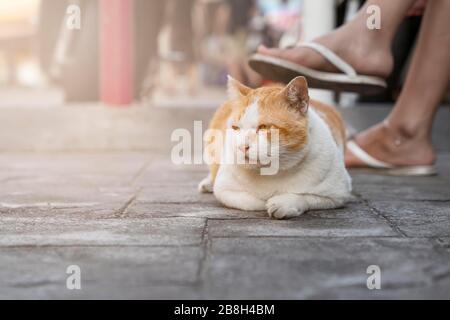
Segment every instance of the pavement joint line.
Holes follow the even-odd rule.
[[[207,270],[208,270],[209,252],[209,251],[211,244],[208,228],[208,224],[209,220],[207,219],[206,218],[204,227],[202,231],[202,257],[201,257],[199,262],[199,266],[196,277],[196,284],[199,288],[202,284],[202,281]]]
[[[358,197],[364,205],[366,205],[369,209],[371,211],[377,216],[382,219],[385,220],[388,225],[392,230],[400,235],[405,238],[409,237],[393,222],[380,211],[370,205],[370,200],[368,200],[362,197],[363,196],[357,193],[354,193],[356,197]]]
[[[158,287],[162,287],[173,286],[191,288],[195,287],[195,281],[188,281],[160,280],[162,281],[154,280],[148,280],[150,281],[146,281],[146,284]],[[12,284],[7,287],[12,288],[22,288],[24,289],[44,286],[49,285],[53,285],[62,283],[59,281],[52,281],[48,280],[50,281],[31,282],[25,283],[20,283]]]
[[[202,238],[201,236],[202,241],[206,241],[207,240],[208,232],[208,218],[206,218],[205,221],[204,226],[202,230]]]
[[[145,201],[139,200],[140,203],[145,204],[151,204],[168,205],[197,205],[200,203],[197,201],[179,202],[173,202],[167,201],[169,202],[159,201]],[[222,209],[226,208],[224,207],[225,208],[220,208]],[[220,209],[219,207],[218,209]]]
[[[450,243],[448,244],[446,244],[443,238],[446,238],[444,237],[441,236],[437,237],[430,238],[433,239],[441,246],[445,248],[450,248]]]
[[[329,217],[313,216],[308,214],[308,212],[302,215],[302,216],[290,219],[284,220],[276,220],[272,219],[269,217],[244,217],[240,218],[228,217],[211,217],[207,218],[210,220],[217,221],[229,221],[250,220],[272,221],[273,223],[290,221],[299,222],[307,220],[315,219],[326,220],[347,220],[350,218],[338,217],[340,216],[334,217]],[[318,212],[317,210],[313,210],[313,211]],[[322,209],[320,212],[323,212]],[[183,217],[187,217],[185,216],[180,216]],[[174,217],[176,216],[172,216],[170,217]],[[369,210],[371,209],[370,207]]]
[[[408,238],[408,236],[393,222],[384,214],[376,208],[372,207],[367,203],[367,204],[372,211],[378,216],[385,220],[389,226],[392,230],[400,235],[405,238]]]
[[[369,203],[376,202],[411,202],[415,203],[416,202],[421,203],[425,202],[438,203],[445,203],[450,202],[450,199],[431,199],[429,200],[425,199],[417,200],[407,199],[391,200],[385,199],[387,200],[377,199],[371,199],[367,200]]]
[[[384,239],[397,240],[435,240],[441,238],[435,237],[412,237],[388,236],[342,236],[283,236],[277,235],[233,236],[218,236],[210,235],[207,242],[209,246],[214,239],[274,239],[272,240],[281,239],[306,239],[322,239],[326,240],[347,239],[358,239],[363,238],[371,240]],[[204,241],[193,244],[175,244],[169,245],[157,244],[153,245],[149,244],[132,244],[128,245],[112,244],[107,244],[103,245],[97,244],[66,244],[56,245],[52,244],[44,245],[0,245],[0,251],[3,249],[28,249],[51,248],[130,248],[137,247],[160,248],[175,248],[179,247],[188,248],[197,248],[205,245]],[[446,245],[438,244],[441,248],[445,249]]]
[[[450,250],[450,245],[446,244],[443,240],[442,237],[439,237],[435,238],[429,238],[430,243],[431,242],[433,246],[433,250],[439,254],[445,254],[449,255],[450,253],[449,248]]]
[[[127,216],[126,219],[130,221],[154,220],[157,219],[171,219],[175,218],[182,219],[192,219],[190,220],[197,219],[202,220],[206,219],[206,217],[184,216],[162,216],[164,215],[158,216],[148,216],[144,214],[138,214],[140,215],[132,216]],[[108,217],[104,217],[94,218],[90,220],[96,220],[100,221],[105,220],[121,220],[121,217],[110,216]],[[70,219],[63,217],[61,218],[57,218],[54,220],[74,220],[75,218]],[[26,216],[24,219],[28,219]]]
[[[250,220],[254,220],[271,221],[271,219],[263,217],[259,218],[253,218],[249,217],[237,218],[231,217],[217,218],[202,216],[191,216],[187,214],[191,214],[189,213],[197,214],[202,213],[205,211],[197,212],[195,211],[191,211],[186,213],[187,215],[172,215],[168,216],[164,213],[150,214],[153,216],[149,217],[145,214],[141,214],[133,216],[134,218],[155,219],[159,219],[163,218],[167,219],[174,218],[195,218],[199,219],[202,218],[217,221],[229,221]],[[338,219],[336,218],[323,218],[326,219]],[[290,221],[294,221],[296,220],[292,220]]]
[[[445,203],[449,202],[450,204],[450,198],[448,199],[429,199],[431,200],[425,199],[404,199],[400,198],[397,200],[391,200],[385,199],[387,200],[379,199],[370,199],[366,201],[373,202],[400,202],[419,203],[428,202],[441,203]]]
[[[231,236],[216,236],[212,235],[211,238],[214,239],[248,239],[253,238],[258,239],[256,238],[267,239],[362,239],[360,238],[369,239],[406,239],[405,237],[395,236],[381,236],[367,237],[366,235],[356,236],[293,236],[267,235],[263,235]],[[416,237],[414,238],[410,237],[407,239],[430,239],[423,237]]]
[[[448,199],[433,199],[429,200],[425,199],[419,200],[410,200],[408,199],[398,200],[398,202],[423,202],[440,203],[445,203],[450,202],[450,198]],[[377,200],[380,201],[388,201],[386,200]]]
[[[445,272],[440,274],[433,274],[431,277],[431,279],[433,283],[437,283],[445,279],[450,277],[450,271]]]
[[[126,218],[127,214],[127,209],[134,203],[138,196],[141,190],[139,190],[114,214],[114,217],[117,218],[121,219]]]
[[[46,280],[42,281],[30,282],[22,283],[20,282],[12,284],[6,287],[15,288],[20,288],[25,289],[39,287],[50,285],[60,284],[61,282],[62,281],[57,281]]]
[[[158,244],[154,245],[144,244],[133,244],[127,245],[107,244],[103,245],[95,244],[69,244],[63,245],[65,244],[55,245],[51,244],[47,245],[0,245],[0,251],[4,249],[40,249],[63,248],[143,248],[141,247],[151,248],[197,248],[203,244],[200,242],[197,244],[178,244],[168,245]]]
[[[154,161],[153,159],[149,159],[144,162],[144,163],[141,167],[132,178],[131,180],[130,185],[134,185],[147,169],[151,163],[155,162]]]

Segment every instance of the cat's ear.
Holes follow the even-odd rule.
[[[302,76],[298,76],[291,81],[284,89],[282,93],[289,103],[291,105],[299,110],[302,114],[306,114],[308,110],[309,104],[308,85],[306,79]]]
[[[236,99],[242,96],[245,96],[249,94],[252,89],[244,85],[237,80],[228,75],[228,95],[229,99]]]

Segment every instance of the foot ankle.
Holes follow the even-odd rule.
[[[390,133],[395,135],[404,140],[420,140],[431,141],[431,133],[429,129],[431,126],[427,125],[425,122],[421,123],[406,122],[402,121],[400,122],[394,121],[388,118],[383,121],[383,125],[387,128]]]
[[[392,126],[388,119],[383,122],[384,129],[385,127],[386,136],[391,138],[391,141],[386,141],[385,145],[386,149],[393,153],[401,152],[401,153],[405,152],[404,158],[413,164],[433,164],[436,160],[436,156],[432,144],[430,135],[419,129],[415,130],[408,126],[396,124]]]

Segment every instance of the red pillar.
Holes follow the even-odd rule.
[[[133,35],[133,0],[100,0],[100,77],[100,97],[102,102],[107,104],[124,106],[133,103],[134,74]]]

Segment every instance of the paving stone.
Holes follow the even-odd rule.
[[[307,299],[312,299],[329,300],[333,299],[366,300],[442,300],[448,300],[450,296],[449,284],[439,285],[434,284],[429,286],[409,287],[406,285],[401,288],[388,288],[388,290],[383,289],[379,290],[371,290],[356,288],[337,288],[326,291],[324,290],[317,293],[309,295]]]
[[[288,237],[356,237],[379,236],[395,236],[397,235],[385,220],[375,215],[369,208],[359,204],[350,204],[347,208],[332,210],[326,210],[314,212],[310,214],[307,213],[297,219],[279,221],[273,220],[244,219],[240,220],[212,220],[208,222],[208,226],[209,234],[213,237],[275,237],[279,236]],[[339,213],[342,213],[342,217],[339,217]]]
[[[154,203],[184,203],[218,204],[217,200],[210,194],[203,194],[199,193],[197,188],[198,184],[207,174],[206,168],[202,166],[188,165],[175,165],[170,162],[170,158],[166,159],[158,158],[143,173],[137,184],[142,188],[135,202]]]
[[[0,154],[0,181],[3,186],[33,186],[38,190],[38,186],[55,185],[63,186],[76,184],[81,187],[119,187],[130,184],[135,179],[135,175],[143,168],[146,163],[150,163],[151,158],[148,154],[128,152],[129,153],[106,153],[96,154],[84,153],[67,154],[63,153],[35,154]]]
[[[163,185],[161,186],[172,185],[190,185],[196,188],[199,182],[208,175],[208,170],[206,165],[196,165],[192,164],[188,165],[179,165],[173,164],[169,153],[164,156],[155,156],[151,163],[143,173],[141,178],[138,182],[138,185],[145,186],[156,186]]]
[[[203,253],[199,247],[71,247],[62,248],[49,247],[47,248],[0,248],[2,267],[0,271],[0,298],[15,299],[91,299],[166,298],[194,296],[200,262]],[[66,285],[67,276],[66,271],[69,265],[78,265],[81,269],[81,290],[67,290]]]
[[[147,155],[130,153],[122,154],[113,153],[109,154],[29,154],[24,155],[10,154],[0,155],[0,192],[2,196],[0,200],[0,215],[29,216],[71,216],[71,215],[102,218],[114,216],[136,193],[137,189],[132,184],[139,172],[149,160]]]
[[[43,187],[28,184],[25,186],[0,186],[0,191],[2,195],[0,202],[0,216],[35,217],[41,217],[45,216],[54,217],[80,217],[97,218],[112,217],[117,214],[136,193],[136,190],[132,187],[81,187],[77,185],[47,185]]]
[[[431,202],[427,201],[417,202],[391,201],[374,201],[369,204],[395,224],[398,228],[408,236],[413,237],[433,237],[450,236],[450,202]]]
[[[162,186],[166,187],[168,186],[189,187],[196,190],[199,183],[201,181],[208,175],[206,171],[199,172],[191,171],[182,172],[184,171],[164,171],[162,172],[147,172],[141,177],[137,183],[138,186],[147,187],[155,187]]]
[[[124,152],[120,153],[30,154],[0,154],[0,298],[136,299],[267,298],[339,298],[371,299],[396,298],[450,298],[449,245],[449,167],[441,156],[438,165],[442,175],[436,177],[414,178],[377,176],[359,172],[352,172],[356,194],[361,196],[343,209],[312,211],[296,219],[285,221],[271,221],[265,212],[245,212],[225,208],[211,195],[197,194],[197,184],[208,173],[205,166],[186,165],[178,166],[171,163],[169,152],[144,153]],[[80,263],[85,281],[81,292],[65,290],[66,266]],[[369,264],[379,264],[382,270],[382,290],[368,290],[365,285],[367,277],[366,269]],[[210,249],[204,261],[204,242],[206,238]]]
[[[191,218],[129,219],[81,220],[76,218],[70,219],[32,218],[0,217],[0,246],[44,246],[105,245],[196,245],[200,244],[205,223],[204,219]]]
[[[169,185],[167,186],[162,186],[146,187],[141,190],[136,200],[149,203],[201,203],[218,204],[218,202],[212,194],[198,193],[197,187],[192,186],[188,187],[184,186]]]
[[[446,178],[438,176],[432,177],[397,177],[369,174],[356,170],[352,170],[353,186],[354,193],[361,195],[363,199],[376,200],[412,200],[416,201],[429,200],[434,200],[443,201],[450,200],[450,181]]]
[[[440,176],[450,179],[450,153],[439,153],[438,156],[436,165]]]
[[[434,287],[439,287],[444,298],[450,298],[450,254],[443,254],[434,250],[433,245],[429,239],[367,238],[305,238],[299,239],[287,238],[212,238],[205,278],[205,291],[213,299],[281,299],[328,298],[337,299],[353,297],[369,298],[372,296],[396,298],[429,297]],[[378,265],[381,270],[381,289],[377,293],[367,289],[366,283],[368,275],[366,271],[369,265]]]
[[[440,237],[442,238],[435,239],[436,242],[442,249],[447,251],[450,252],[450,237]]]
[[[255,218],[268,219],[267,213],[263,211],[250,212],[226,208],[222,206],[217,202],[211,203],[210,202],[204,203],[154,203],[137,200],[126,210],[127,216],[134,217],[141,217],[151,218],[158,217],[191,217],[206,218],[229,219],[238,219]]]

